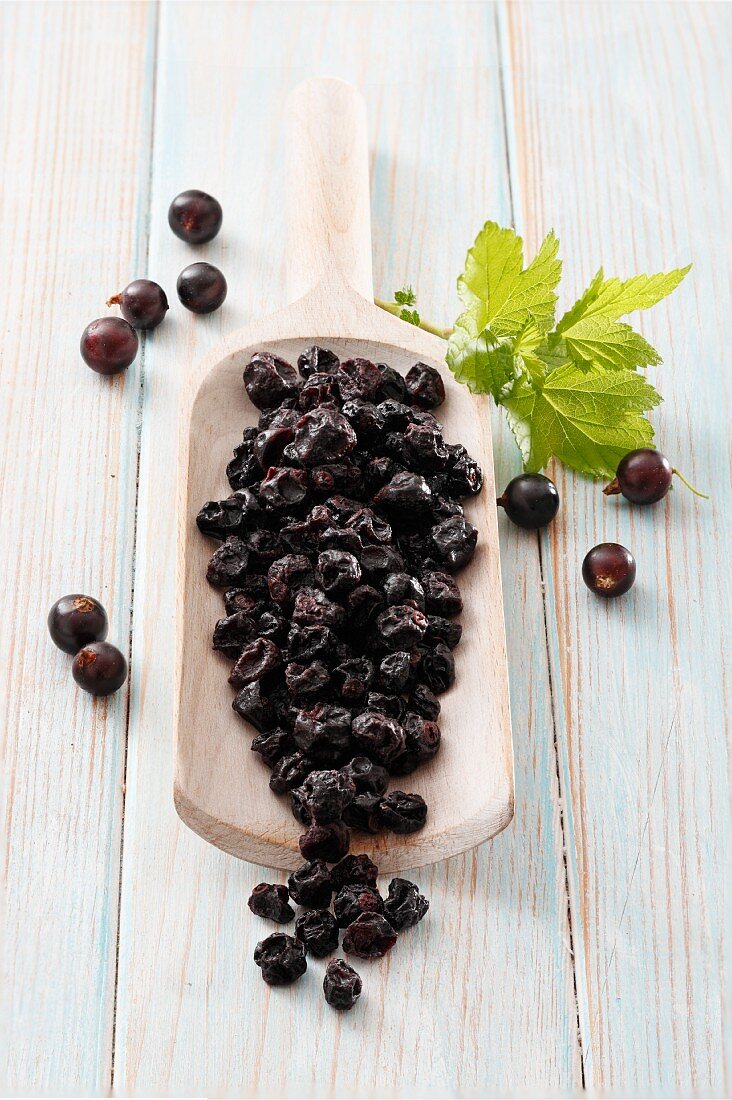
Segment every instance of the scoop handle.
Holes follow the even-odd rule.
[[[293,302],[321,282],[341,279],[366,298],[373,300],[373,287],[366,104],[362,96],[352,85],[337,79],[319,77],[306,80],[294,89],[287,102],[286,122],[288,203],[287,276],[289,298]]]

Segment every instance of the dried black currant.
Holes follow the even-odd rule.
[[[329,687],[331,678],[328,670],[322,662],[314,662],[310,664],[303,664],[292,662],[285,667],[285,683],[294,700],[299,703],[304,703],[322,698],[327,692]]]
[[[425,596],[423,587],[417,578],[405,573],[392,573],[384,580],[384,594],[387,605],[410,604],[422,612],[425,608]]]
[[[315,860],[305,863],[291,873],[288,880],[289,897],[299,905],[319,909],[327,908],[330,904],[333,891],[333,887],[330,874],[326,865],[322,860]]]
[[[356,792],[355,784],[343,770],[330,769],[314,771],[310,773],[298,792],[301,800],[313,820],[319,824],[324,824],[339,821],[345,809],[352,800]]]
[[[471,559],[475,551],[478,533],[476,528],[461,516],[452,516],[432,528],[432,540],[435,556],[449,571],[455,571],[464,567]]]
[[[322,958],[337,950],[339,943],[339,926],[333,914],[327,909],[313,909],[297,917],[295,925],[295,936],[304,946],[307,952],[316,958]]]
[[[243,688],[235,697],[232,706],[236,713],[246,720],[260,732],[273,730],[278,725],[277,716],[270,700],[263,691],[260,683],[254,682]]]
[[[327,704],[318,704],[310,709],[299,711],[295,723],[293,735],[296,743],[302,750],[320,757],[327,756],[336,758],[347,752],[351,739],[352,720],[350,711],[340,706]]]
[[[353,554],[339,550],[325,550],[318,556],[315,575],[318,584],[327,594],[338,596],[350,591],[359,585],[361,578],[361,568],[357,559]]]
[[[373,362],[362,358],[355,358],[341,362],[338,373],[338,379],[342,400],[346,401],[357,398],[367,401],[373,401],[378,399],[380,389],[383,381],[381,371]]]
[[[343,886],[337,891],[334,901],[334,913],[340,927],[345,928],[350,925],[364,913],[383,913],[384,902],[375,887],[365,883],[350,883]]]
[[[425,644],[429,646],[442,643],[453,649],[458,645],[462,636],[462,625],[458,622],[439,616],[429,615],[428,620],[428,627],[425,637]]]
[[[378,673],[378,686],[387,694],[395,694],[404,690],[408,682],[411,667],[409,653],[405,651],[396,651],[385,656],[379,664]]]
[[[345,613],[342,607],[317,588],[301,588],[295,597],[294,608],[292,618],[294,623],[305,626],[325,626],[337,629],[345,622]]]
[[[428,623],[426,616],[416,608],[408,604],[398,604],[388,608],[379,614],[376,621],[376,627],[380,640],[385,647],[393,651],[403,651],[409,649],[423,640],[427,629]]]
[[[450,648],[439,642],[433,649],[428,649],[423,653],[419,671],[420,678],[434,693],[438,694],[447,691],[455,681],[455,660]]]
[[[243,377],[247,394],[254,405],[261,409],[269,409],[277,407],[284,399],[296,395],[298,390],[297,374],[292,366],[278,357],[265,352],[255,354],[245,368]]]
[[[374,669],[373,662],[364,656],[359,658],[352,658],[337,665],[333,671],[333,680],[341,697],[346,703],[350,704],[362,699],[374,679]]]
[[[378,913],[366,912],[360,915],[347,929],[343,939],[343,948],[345,952],[366,959],[382,958],[394,946],[398,938],[397,933],[384,917]]]
[[[277,794],[284,794],[288,791],[300,786],[315,766],[313,760],[304,753],[297,751],[289,755],[281,757],[274,766],[269,782],[270,788]]]
[[[267,638],[258,638],[246,645],[232,669],[228,680],[235,688],[240,688],[261,679],[277,670],[282,665],[282,658],[279,648]]]
[[[335,959],[328,962],[323,982],[324,997],[329,1006],[339,1010],[351,1010],[362,993],[362,980],[355,970],[348,965],[343,959]]]
[[[434,722],[438,718],[441,708],[441,704],[433,692],[425,684],[417,684],[411,693],[409,699],[409,707],[411,711],[424,718]]]
[[[209,563],[206,576],[209,583],[217,587],[229,587],[237,584],[246,578],[250,563],[250,555],[248,545],[236,536],[229,536],[216,550],[212,556]]]
[[[281,728],[258,734],[251,742],[250,749],[260,755],[265,763],[272,769],[283,756],[290,755],[295,752],[295,745],[290,732]]]
[[[357,748],[367,754],[374,760],[387,767],[404,749],[406,744],[404,731],[397,721],[383,713],[368,710],[353,719],[351,732],[353,741]]]
[[[376,834],[384,827],[379,812],[380,795],[357,794],[344,812],[343,821],[349,828],[363,833]]]
[[[348,851],[350,844],[350,834],[348,828],[341,821],[322,825],[312,824],[299,839],[299,845],[302,856],[306,860],[321,860],[331,863],[339,861]]]
[[[418,523],[424,516],[429,514],[433,501],[432,491],[425,478],[415,473],[406,471],[395,474],[373,497],[374,504],[385,511],[392,523],[399,526]]]
[[[270,919],[279,923],[286,923],[292,920],[296,914],[289,902],[289,893],[285,886],[273,884],[259,883],[253,890],[248,902],[248,907],[256,915]]]
[[[229,656],[234,657],[238,656],[246,645],[253,639],[256,633],[256,625],[254,619],[243,610],[216,621],[212,642],[212,648]]]
[[[445,390],[442,378],[438,370],[419,361],[408,372],[405,379],[407,389],[413,403],[423,409],[429,409],[437,407],[445,401]]]
[[[349,854],[331,869],[331,877],[336,891],[340,890],[345,886],[363,884],[376,888],[378,868],[366,854],[355,855]]]
[[[342,458],[352,451],[356,444],[356,434],[349,422],[337,409],[325,405],[303,414],[297,424],[294,441],[288,448],[304,468],[313,467]]]
[[[463,604],[459,589],[455,581],[449,574],[439,571],[429,572],[422,576],[422,582],[425,593],[426,609],[428,613],[448,617],[453,617],[461,613],[463,609]]]
[[[423,798],[417,794],[410,794],[400,791],[393,791],[382,798],[379,807],[379,811],[385,827],[396,833],[404,835],[418,831],[424,826],[427,816],[427,806]]]
[[[269,985],[278,986],[291,984],[305,973],[307,966],[305,950],[302,944],[292,937],[283,933],[275,933],[257,944],[254,953],[254,962],[261,968],[264,981]]]
[[[338,370],[339,362],[338,358],[332,351],[313,345],[298,357],[298,368],[303,379],[308,379],[313,373],[334,373]]]
[[[394,878],[389,885],[388,897],[384,905],[384,914],[392,926],[397,932],[401,932],[405,929],[412,927],[422,920],[429,908],[429,903],[425,897],[421,895],[417,886],[410,881],[402,878]]]
[[[409,711],[402,720],[406,743],[404,752],[391,763],[391,772],[395,775],[405,775],[410,773],[422,764],[434,757],[440,749],[441,735],[439,727],[436,722],[425,719],[420,715]]]
[[[357,756],[344,766],[343,770],[355,784],[357,795],[362,794],[381,796],[385,793],[388,785],[388,773],[385,768],[375,763],[366,756]]]

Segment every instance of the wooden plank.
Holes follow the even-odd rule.
[[[144,398],[132,704],[123,875],[115,1078],[118,1090],[228,1090],[263,1095],[389,1091],[498,1089],[527,1085],[571,1089],[580,1083],[561,838],[536,542],[507,529],[503,558],[517,771],[517,821],[493,843],[415,876],[432,899],[431,915],[387,962],[365,970],[365,1002],[349,1019],[334,1019],[318,992],[319,964],[292,990],[267,991],[252,963],[251,953],[264,928],[246,910],[246,896],[261,872],[204,844],[177,821],[171,801],[174,619],[173,514],[175,423],[179,386],[192,362],[229,330],[281,303],[284,268],[282,105],[296,81],[321,70],[355,81],[367,95],[372,147],[372,198],[376,286],[385,294],[408,278],[418,283],[423,312],[448,319],[457,307],[451,279],[483,218],[510,219],[494,13],[489,6],[422,4],[308,6],[306,19],[296,7],[227,4],[162,8],[161,19],[150,271],[170,287],[192,252],[170,236],[164,213],[172,195],[185,186],[209,187],[222,201],[226,217],[221,237],[196,253],[220,263],[229,280],[229,300],[220,312],[202,320],[175,310],[156,336]],[[499,481],[518,468],[517,454],[502,430],[497,442]],[[199,61],[215,56],[215,72]]]
[[[552,671],[560,717],[561,781],[571,798],[566,819],[582,1031],[588,1086],[640,1095],[724,1095],[722,1013],[725,861],[730,845],[724,729],[729,711],[724,665],[730,600],[727,554],[730,502],[728,347],[722,332],[729,295],[729,81],[724,49],[730,34],[730,8],[710,5],[508,5],[506,19],[515,117],[516,193],[522,223],[533,246],[552,224],[560,236],[569,286],[578,292],[602,262],[610,275],[657,271],[694,261],[695,268],[680,292],[641,321],[643,330],[666,358],[664,366],[649,373],[666,400],[654,419],[660,446],[691,479],[713,493],[711,502],[700,502],[679,486],[664,503],[645,510],[602,497],[598,486],[557,471],[564,507],[543,546],[551,565],[546,578]],[[581,584],[580,564],[588,548],[602,540],[621,541],[638,560],[638,582],[630,596],[609,605],[593,599]]]
[[[127,701],[127,691],[97,703],[73,686],[69,658],[53,648],[44,626],[50,604],[64,592],[89,591],[102,599],[111,617],[110,638],[128,649],[137,461],[137,400],[141,377],[141,358],[122,378],[102,379],[84,367],[77,349],[84,324],[105,312],[105,299],[127,282],[143,259],[150,136],[153,14],[146,4],[90,5],[20,4],[2,6],[2,256],[5,284],[0,300],[0,327],[3,332],[0,485],[0,574],[6,618],[0,662],[0,697],[4,702],[4,875],[6,892],[2,1079],[12,1091],[94,1092],[108,1088],[110,1075]]]

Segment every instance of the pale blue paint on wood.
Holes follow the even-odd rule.
[[[192,8],[162,9],[153,191],[151,269],[171,279],[186,253],[168,234],[163,215],[171,194],[184,185],[208,186],[222,197],[226,220],[221,237],[205,252],[230,275],[230,298],[223,312],[206,321],[177,315],[156,342],[145,393],[134,651],[138,655],[130,736],[116,1048],[117,1088],[250,1089],[260,1094],[336,1091],[502,1089],[524,1084],[568,1088],[580,1082],[548,687],[536,544],[507,531],[505,573],[518,777],[516,822],[495,844],[415,875],[432,899],[431,917],[383,966],[364,968],[367,989],[359,1015],[338,1022],[326,1011],[316,981],[320,965],[294,990],[267,992],[249,956],[264,929],[244,908],[248,890],[263,872],[232,861],[188,833],[172,815],[170,729],[173,580],[170,570],[173,530],[159,503],[163,485],[172,484],[162,429],[173,414],[176,383],[189,360],[235,324],[282,301],[284,245],[281,120],[285,94],[300,78],[318,71],[354,80],[366,92],[374,152],[372,185],[376,285],[385,293],[409,279],[417,284],[424,313],[448,319],[457,306],[452,276],[484,217],[510,220],[494,14],[492,7],[429,5],[309,5],[307,10],[266,5],[208,7],[205,21]],[[502,430],[498,450],[502,478],[517,463],[513,445]],[[223,84],[211,83],[200,69],[201,59],[214,56]]]
[[[583,6],[582,13],[533,5],[509,9],[508,34],[521,45],[514,54],[515,140],[522,153],[515,178],[522,223],[534,239],[553,224],[562,238],[567,274],[586,278],[603,262],[608,273],[623,275],[695,263],[693,273],[674,299],[651,312],[642,327],[667,362],[652,374],[666,401],[656,416],[659,445],[687,475],[713,493],[711,503],[699,502],[681,487],[655,509],[633,509],[621,500],[605,501],[595,486],[562,473],[559,480],[565,508],[543,545],[547,571],[547,612],[565,814],[584,1062],[588,1085],[654,1095],[723,1092],[723,965],[726,854],[730,845],[725,728],[729,707],[722,663],[729,636],[730,581],[726,563],[730,505],[728,349],[723,335],[730,236],[728,205],[730,135],[722,105],[729,90],[721,46],[729,37],[729,9],[702,6]],[[578,575],[583,555],[594,543],[607,539],[625,543],[638,558],[638,583],[628,598],[610,605],[591,599]]]

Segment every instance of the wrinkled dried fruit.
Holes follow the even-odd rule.
[[[304,946],[292,937],[283,933],[276,933],[257,943],[254,954],[254,962],[261,968],[264,981],[269,985],[278,986],[291,984],[305,973],[307,966]]]
[[[286,923],[292,920],[295,915],[294,909],[289,904],[289,894],[286,886],[264,883],[259,883],[253,890],[248,902],[249,909],[256,915],[270,919],[280,923]]]

